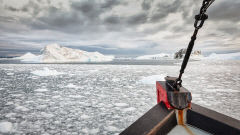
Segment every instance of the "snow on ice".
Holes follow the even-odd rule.
[[[142,77],[142,79],[138,81],[140,82],[138,83],[149,84],[156,84],[156,81],[164,81],[164,77],[166,77],[166,75],[150,75],[152,76]]]
[[[12,128],[12,123],[7,121],[3,121],[1,122],[0,120],[0,133],[7,133],[11,132]]]
[[[64,73],[56,71],[57,70],[50,70],[49,68],[45,67],[44,66],[43,70],[36,70],[31,72],[32,74],[40,76],[53,76],[60,75],[64,74]]]
[[[115,103],[114,105],[118,107],[124,107],[129,105],[125,103],[124,103]]]
[[[37,92],[45,92],[49,90],[46,89],[37,89],[33,91]]]

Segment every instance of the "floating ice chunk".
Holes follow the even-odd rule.
[[[69,84],[65,87],[72,88],[79,88],[77,86],[71,83]]]
[[[22,111],[26,112],[24,111],[29,111],[29,109],[23,106],[21,106],[17,104],[15,106],[17,107],[14,109]]]
[[[128,104],[124,103],[115,103],[114,105],[118,107],[121,107],[128,106]]]
[[[89,119],[91,117],[89,116],[84,114],[80,116],[82,117],[80,118],[85,119]]]
[[[220,89],[215,88],[211,89],[205,89],[202,91],[207,92],[222,92],[231,93],[240,92],[240,90],[226,89]]]
[[[46,89],[37,89],[33,91],[37,92],[45,92],[49,90]]]
[[[69,95],[70,98],[83,98],[83,96],[79,95]]]
[[[14,103],[10,101],[11,102],[8,102],[4,105],[10,105],[14,104]]]
[[[7,73],[8,76],[14,75],[14,73]]]
[[[59,95],[51,97],[55,99],[57,99],[62,97]]]
[[[104,128],[107,129],[105,130],[112,132],[119,131],[119,129],[114,126],[108,126]]]
[[[15,115],[17,114],[15,113],[7,113],[5,116],[5,117],[10,118],[14,116]]]
[[[164,81],[164,77],[166,77],[166,75],[151,75],[153,76],[142,77],[142,79],[138,81],[140,82],[138,83],[149,84],[156,84],[156,81]]]
[[[12,123],[11,122],[3,121],[1,122],[0,123],[0,133],[7,133],[11,132],[12,128]]]
[[[56,71],[57,70],[50,70],[50,69],[46,67],[42,70],[36,70],[31,72],[32,74],[40,76],[54,76],[64,74],[64,73]]]
[[[94,129],[89,130],[89,133],[92,134],[96,134],[100,131],[99,130],[98,128]]]
[[[131,107],[123,109],[123,112],[130,112],[135,110],[137,108]]]
[[[43,109],[47,108],[47,105],[40,105],[36,107],[39,109]]]
[[[41,112],[41,116],[48,118],[50,118],[54,116],[53,114],[44,112]]]
[[[85,128],[81,130],[83,133],[88,133],[88,129],[86,128]]]
[[[0,88],[0,91],[4,89],[2,88]]]

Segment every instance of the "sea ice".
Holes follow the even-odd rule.
[[[10,118],[16,115],[16,113],[9,113],[5,115],[5,117]]]
[[[137,108],[131,107],[123,109],[123,112],[130,112],[135,110]]]
[[[180,67],[177,65],[157,65],[101,65],[69,64],[0,64],[0,85],[3,89],[0,91],[2,107],[0,107],[0,121],[8,121],[12,123],[12,128],[9,134],[25,134],[29,133],[44,134],[42,133],[57,134],[90,134],[94,133],[101,135],[119,133],[126,128],[156,104],[156,96],[155,81],[163,79],[167,75],[178,75]],[[193,103],[201,105],[237,119],[240,119],[239,110],[240,112],[239,103],[240,71],[239,69],[240,61],[232,61],[231,60],[218,62],[208,61],[199,61],[189,62],[189,67],[183,76],[183,86],[191,91],[193,98]],[[66,74],[52,77],[43,77],[31,74],[31,71],[42,70],[45,66],[51,70],[53,69]],[[14,69],[15,75],[9,76],[5,73],[12,71],[2,70],[3,69]],[[68,84],[78,85],[78,89],[72,88],[66,88]],[[112,126],[117,128],[110,131],[104,128],[108,126]],[[75,73],[82,71],[81,76]],[[97,133],[91,129],[99,129]],[[69,74],[76,74],[76,76],[69,76]],[[31,76],[38,76],[35,80]],[[88,73],[91,69],[94,73]],[[205,70],[200,70],[202,66]],[[155,78],[154,76],[161,76]]]
[[[115,103],[114,105],[118,107],[121,107],[128,106],[128,104],[124,103]]]
[[[15,106],[17,107],[14,109],[19,110],[25,112],[25,111],[29,111],[29,109],[23,106],[21,106],[17,104]]]
[[[42,88],[40,89],[33,90],[36,92],[45,92],[49,90],[45,89]]]
[[[12,76],[10,75],[14,75],[14,73],[7,73],[7,75]]]
[[[106,129],[105,130],[112,132],[119,131],[119,129],[114,126],[108,126],[104,128]]]
[[[84,114],[80,116],[82,117],[80,118],[85,119],[89,119],[91,117],[89,116]]]
[[[61,97],[60,95],[56,95],[56,96],[51,97],[54,99],[62,98]]]
[[[164,78],[165,77],[167,76],[165,75],[161,74],[163,75],[153,75],[145,77],[144,76],[141,80],[137,81],[140,83],[147,84],[152,84],[150,85],[155,84],[156,84],[156,81],[165,81]]]
[[[4,121],[0,122],[0,133],[7,133],[11,132],[12,128],[12,123],[7,121]]]
[[[77,85],[75,85],[71,83],[69,84],[65,87],[72,88],[78,88]]]
[[[46,67],[42,70],[36,70],[31,72],[32,74],[40,76],[53,76],[60,75],[64,74],[64,73],[56,71],[57,70],[50,70],[50,69]]]
[[[41,112],[41,116],[48,118],[50,118],[54,116],[53,114],[44,112]]]
[[[99,130],[98,128],[94,129],[89,130],[89,133],[92,134],[96,134],[100,131]]]

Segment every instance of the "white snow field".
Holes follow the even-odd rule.
[[[180,66],[179,64],[170,66],[156,65],[97,65],[75,64],[0,64],[0,134],[82,134],[91,134],[110,135],[119,133],[131,124],[156,104],[156,99],[155,80],[162,80],[165,75],[177,76]],[[200,61],[190,62],[183,77],[183,85],[192,92],[193,102],[240,120],[240,67],[240,61],[229,60],[227,61]],[[41,71],[45,69],[63,74],[36,74],[36,71]]]

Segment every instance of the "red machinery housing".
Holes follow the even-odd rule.
[[[176,80],[176,78],[167,76],[165,79],[167,81],[158,81],[156,82],[157,94],[157,101],[158,103],[163,102],[168,109],[177,109],[181,110],[186,108],[190,108],[191,106],[191,102],[192,98],[191,94],[188,90],[183,87],[179,87],[179,89],[178,90],[173,87],[174,80]]]

